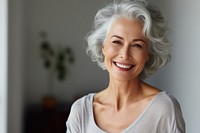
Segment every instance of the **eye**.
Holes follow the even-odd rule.
[[[142,48],[144,47],[140,44],[134,44],[131,46],[138,48]]]
[[[120,45],[121,43],[122,42],[118,40],[114,40],[113,42],[112,40],[112,43]]]

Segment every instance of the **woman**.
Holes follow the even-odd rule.
[[[143,80],[153,74],[159,69],[167,64],[170,59],[169,49],[169,45],[167,37],[167,29],[165,21],[159,10],[154,6],[144,1],[131,1],[127,0],[118,3],[116,2],[110,4],[97,12],[94,22],[94,29],[88,34],[88,46],[87,51],[92,58],[92,60],[98,62],[100,67],[107,70],[109,74],[109,82],[108,87],[100,92],[87,95],[76,101],[73,105],[68,119],[66,124],[68,133],[121,133],[119,132],[128,133],[185,133],[185,126],[180,107],[176,99],[169,94],[145,83]]]

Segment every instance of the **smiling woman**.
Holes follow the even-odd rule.
[[[156,7],[145,1],[131,1],[127,0],[125,1],[112,3],[97,12],[94,22],[94,29],[88,36],[88,45],[87,52],[92,58],[92,60],[98,62],[99,66],[108,71],[109,77],[109,82],[108,87],[99,92],[87,95],[76,101],[72,106],[70,115],[66,123],[68,133],[117,133],[121,132],[126,133],[185,133],[185,125],[180,106],[176,99],[167,92],[147,84],[142,80],[153,74],[159,69],[167,64],[170,58],[169,47],[167,36],[167,27],[164,18],[161,13]]]
[[[139,77],[139,73],[140,74],[149,58],[149,56],[147,40],[144,36],[142,31],[143,27],[142,23],[137,20],[133,20],[122,17],[120,17],[113,22],[108,32],[104,42],[103,43],[102,50],[104,57],[104,62],[108,71],[111,77],[112,76],[113,76],[119,80],[130,80],[136,77]]]

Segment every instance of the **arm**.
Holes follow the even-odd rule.
[[[185,129],[185,121],[184,121],[180,105],[177,100],[173,97],[170,98],[172,99],[174,106],[174,114],[175,116],[174,121],[172,127],[173,133],[185,133],[186,132]]]
[[[81,123],[80,119],[81,121],[80,116],[80,110],[81,112],[80,106],[78,102],[76,102],[72,105],[71,109],[70,114],[66,123],[67,130],[66,133],[80,133],[81,131],[80,124]]]
[[[185,124],[182,113],[180,105],[176,99],[172,95],[168,94],[169,98],[165,104],[166,104],[165,111],[162,112],[164,112],[162,118],[161,122],[162,124],[161,123],[162,127],[161,130],[165,130],[161,132],[166,133],[185,133]]]

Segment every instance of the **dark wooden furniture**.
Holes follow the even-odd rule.
[[[69,114],[71,106],[71,104],[59,104],[61,105],[57,105],[54,109],[44,109],[42,106],[38,105],[30,106],[25,110],[24,125],[24,133],[66,133],[66,126],[65,124]]]

